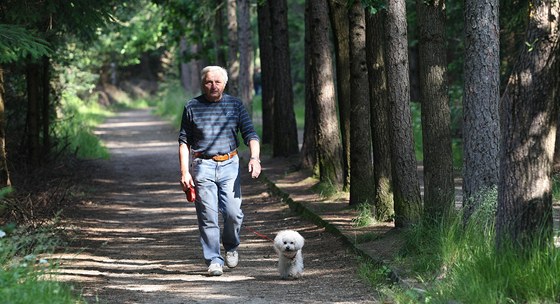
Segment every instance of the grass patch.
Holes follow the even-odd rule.
[[[392,285],[392,281],[390,277],[391,270],[386,266],[376,264],[368,260],[364,260],[362,257],[358,261],[358,276],[363,280],[367,282],[372,286],[377,288],[386,286],[387,285]]]
[[[52,228],[44,228],[29,232],[18,231],[12,226],[0,227],[0,303],[22,304],[33,303],[73,303],[87,303],[82,298],[76,296],[72,286],[53,280],[57,262],[40,258],[42,254],[50,253],[58,243],[57,239],[53,236]]]
[[[76,155],[80,158],[88,159],[101,158],[108,158],[108,152],[99,139],[93,133],[94,128],[99,124],[107,117],[111,115],[111,112],[101,106],[93,100],[85,101],[73,94],[63,93],[61,104],[58,114],[59,118],[53,128],[54,131],[60,140],[57,146],[58,151],[68,150]]]
[[[339,192],[338,188],[332,182],[328,181],[320,181],[313,186],[312,185],[311,190],[319,195],[324,198],[331,198],[336,196]]]
[[[358,211],[358,215],[356,218],[352,219],[354,226],[359,227],[363,227],[371,225],[375,223],[375,220],[372,213],[372,208],[369,204],[365,203],[362,203],[355,207]]]
[[[188,100],[194,96],[186,92],[185,91],[178,80],[176,80],[162,85],[161,93],[155,97],[156,104],[155,113],[171,122],[173,126],[179,129],[182,116],[183,108]]]
[[[559,303],[560,296],[560,249],[553,246],[537,246],[527,249],[524,255],[512,248],[497,252],[495,246],[494,217],[497,199],[494,191],[489,194],[480,209],[475,212],[468,223],[464,225],[461,212],[451,215],[439,224],[425,222],[407,230],[405,235],[406,241],[400,262],[410,268],[425,290],[419,293],[417,289],[405,289],[386,286],[383,293],[400,303]]]

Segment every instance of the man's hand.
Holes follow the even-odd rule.
[[[251,177],[254,178],[258,178],[260,174],[262,169],[261,167],[260,160],[255,158],[251,158],[248,164],[248,170],[251,174]]]
[[[180,183],[181,183],[182,188],[185,193],[187,192],[189,188],[194,187],[194,181],[190,173],[186,173],[182,175]]]

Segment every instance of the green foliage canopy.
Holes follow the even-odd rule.
[[[38,37],[31,32],[20,26],[7,24],[0,24],[0,64],[11,63],[27,57],[37,58],[45,55],[49,55],[52,51],[48,43],[44,40]]]

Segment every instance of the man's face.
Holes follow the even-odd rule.
[[[225,88],[225,83],[223,77],[222,79],[222,74],[217,71],[211,71],[206,74],[203,85],[203,93],[208,101],[214,102],[219,101],[222,97],[223,92]]]

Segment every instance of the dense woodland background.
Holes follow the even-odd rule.
[[[495,245],[514,244],[522,251],[528,243],[551,244],[553,236],[552,205],[554,155],[558,121],[559,84],[558,1],[547,0],[524,1],[358,0],[276,0],[272,1],[226,0],[189,1],[185,0],[90,1],[86,0],[63,1],[3,0],[0,4],[0,187],[16,189],[11,195],[25,195],[25,184],[42,168],[86,150],[87,141],[77,145],[66,124],[81,125],[78,108],[93,103],[108,107],[127,96],[136,99],[154,100],[178,82],[188,97],[199,93],[199,70],[207,64],[226,66],[230,75],[227,91],[241,97],[261,126],[262,141],[274,157],[301,156],[301,166],[311,168],[321,183],[333,189],[350,191],[350,206],[367,206],[375,220],[395,222],[396,227],[410,227],[424,220],[438,222],[455,209],[455,178],[462,178],[464,222],[468,221],[489,196],[497,196]],[[16,204],[5,203],[1,212],[5,218],[13,215]],[[303,119],[297,120],[296,109],[304,109]],[[179,113],[185,100],[180,100],[175,111]],[[298,129],[303,129],[303,141],[298,140]],[[420,178],[425,188],[421,196]]]

